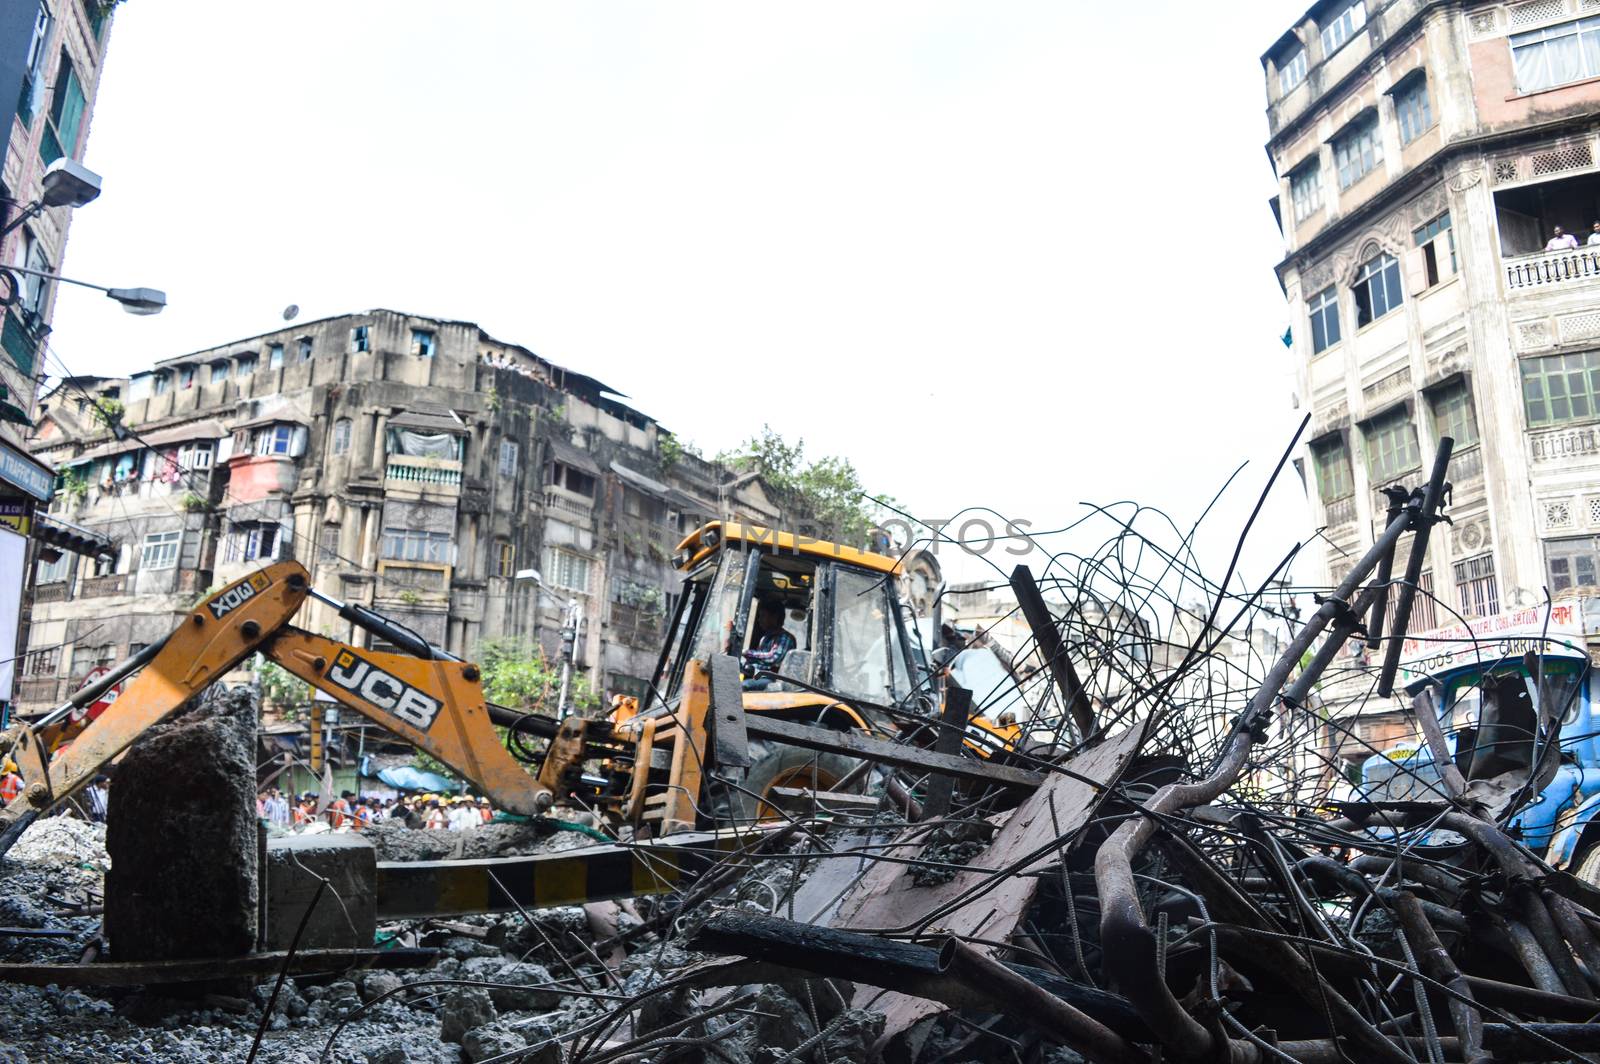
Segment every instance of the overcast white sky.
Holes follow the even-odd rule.
[[[672,430],[714,452],[770,424],[811,451],[849,456],[869,483],[932,518],[982,504],[1047,528],[1081,515],[1080,502],[1136,498],[1190,521],[1238,463],[1252,463],[1204,543],[1219,576],[1236,530],[1296,424],[1284,304],[1272,272],[1282,247],[1271,217],[1261,54],[1303,10],[1303,2],[1235,0],[1220,19],[1215,4],[1062,2],[571,3],[140,0],[119,7],[85,161],[105,178],[104,196],[78,213],[62,272],[103,284],[165,288],[171,307],[158,318],[132,318],[92,291],[60,290],[53,347],[75,373],[113,373],[273,328],[290,302],[308,319],[380,306],[467,320],[610,384]],[[1261,576],[1308,527],[1300,481],[1290,473],[1261,522],[1247,575]]]

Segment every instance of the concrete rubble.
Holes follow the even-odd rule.
[[[221,1062],[260,1060],[349,1064],[717,1060],[733,1064],[935,1064],[1199,1061],[1422,1062],[1595,1059],[1600,1042],[1600,888],[1544,862],[1510,825],[1549,771],[1559,713],[1542,692],[1536,652],[1529,652],[1541,745],[1493,779],[1444,771],[1436,789],[1395,802],[1377,792],[1336,800],[1324,771],[1295,775],[1308,730],[1324,723],[1304,711],[1316,683],[1339,650],[1383,621],[1390,548],[1437,516],[1441,473],[1270,660],[1224,659],[1216,613],[1196,628],[1146,633],[1147,646],[1133,655],[1125,632],[1096,630],[1079,617],[1030,617],[1040,646],[1072,647],[1045,655],[1034,686],[1033,743],[1008,751],[998,785],[947,761],[916,779],[889,761],[879,799],[828,808],[828,796],[763,824],[736,823],[696,875],[626,899],[435,918],[348,925],[359,948],[374,940],[410,967],[336,967],[229,990],[220,986],[0,985],[0,1059]],[[0,867],[0,945],[13,965],[100,953],[120,962],[126,925],[95,919],[106,892],[149,873],[116,848],[120,794],[114,789],[109,869],[99,830],[56,817],[34,824]],[[323,867],[336,896],[360,889],[339,875],[375,855],[393,877],[432,868],[404,862],[472,862],[598,845],[584,833],[502,823],[462,832],[424,832],[383,824],[358,839],[269,840],[267,866]],[[249,699],[230,695],[215,701],[218,717],[183,719],[142,748],[220,749]],[[1153,596],[1160,585],[1107,576],[1128,546],[1121,532],[1072,579],[1099,586],[1101,606]],[[207,842],[243,859],[238,827]],[[1019,566],[1011,582],[1025,603],[1036,578]],[[1374,687],[1393,684],[1392,663],[1372,664]],[[624,829],[607,849],[642,854]],[[1240,592],[1246,615],[1261,598]]]

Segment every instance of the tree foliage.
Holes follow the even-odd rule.
[[[560,663],[546,658],[541,649],[513,640],[490,640],[479,645],[478,660],[485,696],[489,701],[509,708],[554,715],[557,709],[561,670]],[[582,714],[598,707],[598,700],[587,677],[574,669],[568,698],[575,712]]]
[[[881,518],[882,509],[868,493],[857,470],[848,459],[834,455],[807,461],[803,438],[791,443],[765,424],[762,431],[734,449],[720,454],[717,461],[741,472],[757,472],[780,497],[779,502],[797,513],[802,531],[847,545],[866,545],[872,528]]]
[[[297,677],[276,663],[257,656],[253,669],[259,679],[263,703],[276,707],[287,720],[297,719],[300,709],[311,700],[311,685]]]

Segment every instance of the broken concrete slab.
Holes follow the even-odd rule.
[[[1012,935],[1035,894],[1038,880],[1028,874],[1060,858],[1049,842],[1084,825],[1139,750],[1146,731],[1143,725],[1134,725],[1094,747],[1074,754],[1014,811],[991,818],[997,829],[990,844],[946,882],[923,885],[915,866],[881,861],[862,875],[831,921],[833,927],[856,930],[910,930],[933,925],[954,935],[1004,941]],[[928,999],[863,987],[853,1004],[884,1014],[888,1039],[944,1008]],[[927,845],[927,833],[912,829],[907,835],[917,843],[888,851],[900,856],[919,857]]]
[[[114,773],[105,842],[112,865],[106,876],[105,933],[118,961],[148,961],[241,956],[255,947],[258,929],[258,844],[254,783],[258,703],[249,688],[216,691],[134,744]]]
[[[361,948],[373,945],[376,929],[376,853],[373,845],[357,834],[286,835],[268,840],[265,882],[267,916],[266,949],[287,951],[309,906],[315,901],[297,948]],[[330,886],[317,898],[322,879],[326,879]]]

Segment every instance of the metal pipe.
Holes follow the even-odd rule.
[[[1392,549],[1379,562],[1374,583],[1377,593],[1371,606],[1367,627],[1368,633],[1367,648],[1375,650],[1381,647],[1389,587],[1392,576],[1393,553]],[[1394,521],[1403,508],[1407,492],[1395,487],[1383,489],[1388,501],[1385,519],[1385,527]]]
[[[1406,936],[1426,973],[1455,993],[1448,1000],[1449,1013],[1461,1047],[1460,1054],[1467,1064],[1488,1064],[1492,1059],[1483,1048],[1482,1018],[1473,1000],[1471,989],[1430,923],[1418,899],[1408,892],[1398,892],[1394,899],[1394,909]]]
[[[1600,980],[1600,942],[1582,918],[1576,906],[1569,900],[1546,889],[1541,892],[1541,897],[1562,935],[1572,946],[1585,966],[1590,983]]]
[[[1134,817],[1123,823],[1096,851],[1095,878],[1101,902],[1101,939],[1104,951],[1103,964],[1121,990],[1176,1057],[1188,1059],[1216,1058],[1224,1047],[1217,1045],[1211,1031],[1191,1017],[1158,974],[1155,938],[1146,924],[1136,891],[1132,862],[1156,831],[1157,817],[1214,800],[1236,781],[1247,764],[1255,730],[1263,724],[1288,677],[1323,630],[1348,610],[1348,599],[1410,524],[1413,514],[1409,510],[1395,519],[1289,644],[1238,721],[1221,757],[1207,777],[1193,783],[1167,784],[1143,806],[1153,815]],[[1255,1045],[1233,1041],[1230,1046],[1256,1053]],[[1307,688],[1317,676],[1308,668]],[[1403,1060],[1396,1049],[1393,1060]]]
[[[1409,623],[1422,568],[1425,563],[1427,547],[1432,525],[1444,490],[1446,473],[1454,444],[1453,437],[1445,436],[1440,439],[1431,474],[1418,511],[1414,537],[1396,607],[1394,626],[1386,649],[1377,689],[1379,697],[1386,698],[1392,696],[1393,684]]]
[[[1569,994],[1580,997],[1593,997],[1593,992],[1581,973],[1567,944],[1558,931],[1539,893],[1529,883],[1518,883],[1511,892],[1519,904],[1525,922],[1541,949],[1552,964]]]
[[[1504,920],[1504,926],[1519,960],[1537,988],[1548,993],[1565,994],[1564,986],[1556,970],[1527,926],[1516,920]]]
[[[1516,1025],[1494,1023],[1484,1025],[1484,1042],[1493,1055],[1487,1059],[1501,1061],[1524,1060],[1545,1061],[1559,1059],[1544,1038],[1557,1043],[1572,1053],[1584,1053],[1600,1048],[1600,1024],[1529,1023]],[[1348,1064],[1351,1059],[1332,1039],[1283,1040],[1276,1045],[1278,1051],[1304,1064]],[[1460,1059],[1461,1047],[1457,1038],[1442,1038],[1441,1045],[1451,1059]],[[1412,1035],[1403,1041],[1419,1053],[1425,1051],[1425,1039]]]
[[[1057,997],[990,957],[977,951],[954,936],[947,936],[941,946],[938,959],[939,970],[963,983],[979,988],[1012,1005],[1011,1015],[1025,1018],[1030,1025],[1048,1031],[1093,1061],[1103,1061],[1109,1064],[1148,1064],[1148,1055],[1092,1017]]]

